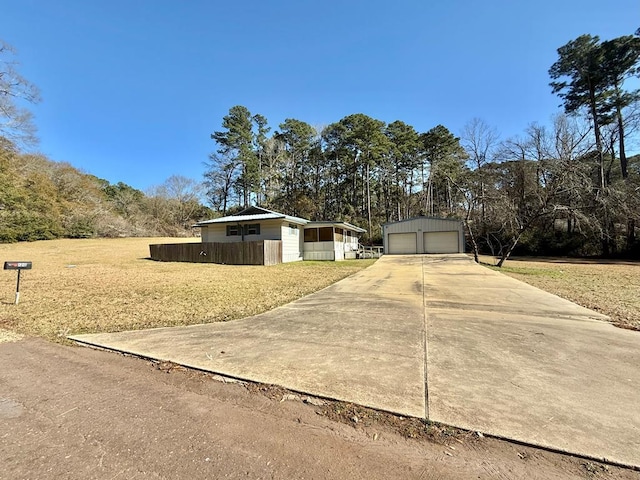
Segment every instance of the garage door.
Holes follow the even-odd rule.
[[[424,249],[425,253],[458,253],[458,231],[447,231],[443,232],[424,232]]]
[[[388,236],[388,254],[417,254],[417,235],[414,231],[410,233],[390,233]]]

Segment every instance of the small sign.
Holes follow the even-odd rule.
[[[15,302],[16,306],[19,302],[20,294],[20,275],[22,270],[28,270],[32,269],[32,261],[4,261],[4,270],[17,270],[18,273],[17,278]]]
[[[6,261],[4,264],[4,270],[13,270],[32,269],[32,262],[30,261]]]

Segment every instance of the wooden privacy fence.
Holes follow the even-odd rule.
[[[278,240],[265,240],[259,241],[224,243],[187,243],[165,244],[149,244],[151,260],[174,262],[211,263],[234,265],[271,265],[282,263],[282,242]]]

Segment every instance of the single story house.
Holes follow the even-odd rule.
[[[317,222],[272,211],[256,206],[252,206],[236,214],[199,222],[193,226],[201,228],[201,239],[203,243],[225,243],[270,240],[280,240],[282,244],[282,263],[303,260],[342,260],[356,257],[358,246],[358,236],[366,230],[345,222]]]
[[[386,254],[451,253],[465,253],[465,241],[463,224],[462,220],[449,218],[417,217],[396,222],[387,223],[383,225],[383,236],[384,250]]]

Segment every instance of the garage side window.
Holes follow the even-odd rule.
[[[238,225],[227,225],[226,228],[226,236],[239,236],[240,234],[240,229]]]

